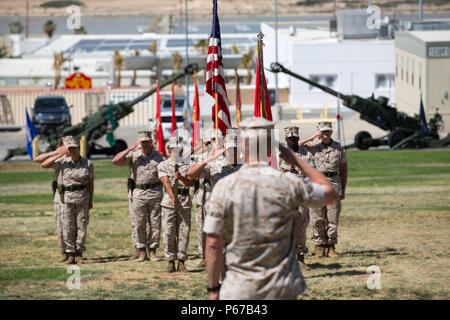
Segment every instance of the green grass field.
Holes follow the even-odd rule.
[[[366,151],[348,152],[349,164],[349,180],[340,221],[338,252],[343,254],[337,258],[318,258],[307,256],[307,262],[312,269],[304,274],[309,290],[298,298],[305,299],[450,299],[450,293],[450,174],[450,150],[428,150],[424,151]],[[133,253],[130,237],[130,223],[126,190],[127,167],[113,167],[110,160],[98,160],[94,162],[96,175],[94,207],[90,214],[87,238],[86,263],[81,266],[81,289],[69,290],[65,284],[70,275],[65,264],[57,262],[59,257],[53,213],[51,190],[52,171],[40,169],[38,165],[31,163],[0,163],[0,299],[207,299],[205,287],[207,283],[205,269],[195,268],[199,261],[196,247],[195,208],[192,212],[192,229],[186,265],[191,272],[187,274],[165,273],[166,261],[138,263],[128,260]],[[378,266],[381,271],[381,289],[368,289],[367,282],[370,276],[366,268],[372,265]],[[163,257],[162,249],[158,249],[158,256]],[[308,239],[308,246],[312,249],[313,243]]]

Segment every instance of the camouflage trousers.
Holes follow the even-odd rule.
[[[161,205],[160,207],[161,198],[151,199],[145,199],[133,198],[130,213],[132,217],[132,240],[134,232],[134,246],[137,248],[158,248],[159,246],[161,229]]]
[[[200,256],[204,256],[205,254],[205,247],[206,235],[203,231],[205,216],[205,207],[201,205],[197,205],[196,219],[197,235],[197,240],[198,252]]]
[[[310,209],[311,224],[312,234],[312,239],[315,245],[326,245],[337,244],[338,232],[338,223],[341,210],[341,200],[338,200],[325,207]]]
[[[136,247],[137,239],[136,235],[136,231],[135,227],[133,211],[132,204],[132,197],[129,196],[129,211],[130,215],[131,233],[131,239],[133,247],[137,248]],[[151,235],[150,234],[150,225],[151,224],[147,223],[146,230],[148,235]],[[148,238],[152,238],[149,236],[148,236]]]
[[[84,252],[86,249],[84,245],[86,238],[87,226],[89,222],[89,208],[88,203],[64,203],[61,218],[63,230],[63,237],[65,245],[65,252],[69,253],[80,252]]]
[[[56,226],[57,231],[57,235],[59,248],[61,253],[65,253],[65,245],[63,235],[62,217],[61,217],[63,209],[63,205],[60,201],[56,202],[55,200],[54,205],[54,218]]]
[[[301,206],[296,216],[294,221],[295,235],[295,240],[296,254],[304,255],[308,253],[308,249],[306,246],[306,230],[310,220],[309,212],[309,208]]]
[[[162,207],[162,212],[164,233],[163,238],[165,258],[169,261],[173,261],[177,259],[182,260],[187,260],[187,250],[189,241],[189,237],[191,225],[191,208],[185,208],[179,209],[176,215],[173,208]]]

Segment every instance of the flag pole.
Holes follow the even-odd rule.
[[[216,136],[216,145],[218,142],[218,94],[216,89],[215,92],[215,122],[216,126],[215,130]]]

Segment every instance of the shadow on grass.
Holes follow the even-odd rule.
[[[312,269],[339,269],[343,267],[342,265],[338,263],[327,264],[317,263],[308,264],[310,263],[306,264]]]
[[[305,276],[305,279],[320,278],[326,277],[345,276],[365,275],[367,275],[367,273],[363,271],[354,270],[350,270],[348,271],[343,271],[331,272],[319,275],[311,276]]]
[[[130,261],[130,260],[132,256],[130,255],[123,255],[119,256],[115,256],[103,257],[94,258],[82,259],[89,263],[105,263],[121,261]]]
[[[387,249],[375,250],[361,250],[345,251],[341,253],[341,256],[361,256],[372,257],[391,256],[404,255],[408,255],[408,253],[394,248],[385,248]]]

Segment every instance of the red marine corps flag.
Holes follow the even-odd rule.
[[[171,90],[171,107],[172,111],[171,128],[171,136],[174,136],[174,133],[177,129],[177,122],[175,110],[175,102],[174,87],[174,83],[172,83]]]
[[[193,108],[192,121],[193,119],[192,127],[193,131],[192,132],[193,136],[192,137],[192,149],[194,153],[197,147],[201,144],[200,131],[200,108],[199,103],[198,88],[197,84],[196,71],[194,71],[194,97]]]
[[[221,130],[223,136],[225,136],[227,129],[231,128],[231,122],[229,110],[229,103],[225,83],[223,68],[220,32],[220,28],[217,10],[217,0],[213,0],[212,32],[210,36],[206,72],[206,92],[212,96],[216,101],[212,111],[212,118],[214,122],[214,128]]]
[[[239,76],[236,70],[235,69],[236,88],[236,127],[239,127],[239,123],[242,119],[241,118],[241,104],[242,106],[241,98],[240,87]]]
[[[165,156],[167,159],[167,156],[165,148],[165,141],[164,139],[162,126],[161,119],[160,95],[159,84],[159,83],[157,80],[157,88],[156,105],[157,109],[156,114],[157,128],[158,148],[158,152]]]
[[[264,35],[260,32],[258,35],[257,50],[257,62],[255,92],[254,117],[262,117],[272,121],[271,107],[270,102],[268,89],[264,71],[263,60],[263,43],[262,39]]]

